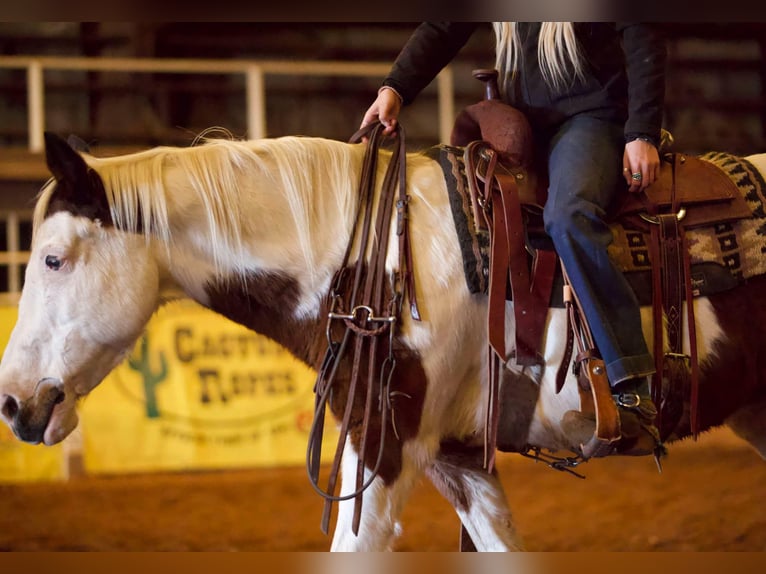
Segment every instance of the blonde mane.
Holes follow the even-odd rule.
[[[88,165],[97,172],[103,182],[112,218],[118,228],[132,232],[142,229],[148,240],[155,237],[169,246],[173,240],[168,207],[178,203],[177,194],[189,193],[204,207],[205,217],[204,227],[218,272],[224,258],[241,260],[243,256],[243,227],[264,214],[244,213],[245,205],[254,201],[247,193],[279,193],[292,214],[301,249],[311,272],[315,257],[311,240],[320,198],[341,212],[342,221],[351,221],[356,205],[356,183],[363,150],[359,147],[327,139],[289,136],[280,138],[246,141],[207,139],[201,145],[185,148],[163,147],[112,158],[99,158],[83,155]],[[52,180],[42,190],[35,209],[34,228],[38,228],[44,217],[56,186]]]

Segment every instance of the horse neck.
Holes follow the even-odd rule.
[[[182,161],[186,159],[182,151],[166,175],[168,214],[173,246],[187,250],[225,275],[235,271],[279,270],[295,275],[317,275],[329,266],[348,235],[351,214],[357,201],[352,186],[348,185],[360,161],[349,145],[312,138],[281,138],[264,142],[222,142],[207,145],[194,164],[206,163],[196,178]]]
[[[168,245],[164,259],[169,273],[188,296],[238,322],[277,341],[309,364],[313,364],[315,352],[311,342],[320,326],[318,318],[327,316],[322,311],[332,278],[342,263],[357,202],[356,185],[363,153],[358,146],[301,138],[301,142],[287,141],[288,150],[256,150],[251,169],[239,169],[227,192],[226,206],[229,224],[237,230],[227,238],[214,237],[205,216],[210,208],[197,193],[190,193],[188,177],[178,168],[168,176],[168,217],[173,239]]]

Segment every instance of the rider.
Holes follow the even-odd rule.
[[[650,396],[648,378],[655,368],[643,336],[639,305],[628,282],[606,253],[613,236],[603,218],[618,195],[626,190],[639,193],[658,178],[660,165],[658,150],[663,112],[666,47],[655,27],[637,23],[577,22],[493,23],[496,40],[496,66],[500,73],[500,85],[505,101],[525,113],[533,129],[537,147],[546,154],[549,179],[548,199],[544,209],[544,225],[561,257],[607,369],[608,377],[623,420],[623,454],[649,454],[660,441],[654,422],[657,412]],[[377,119],[392,133],[402,106],[410,103],[455,56],[469,38],[479,23],[441,23],[421,23],[405,45],[362,121],[362,127]]]

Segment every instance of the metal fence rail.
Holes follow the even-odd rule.
[[[304,77],[308,76],[335,77],[384,77],[390,68],[390,63],[331,61],[234,60],[202,59],[169,59],[60,57],[42,56],[0,56],[0,70],[26,70],[28,149],[31,153],[40,153],[44,150],[46,71],[121,73],[218,74],[240,75],[244,77],[245,105],[247,135],[251,138],[268,137],[266,102],[268,95],[264,79],[269,75]],[[0,304],[16,304],[21,289],[23,269],[29,258],[28,246],[20,240],[19,226],[30,221],[32,213],[7,210],[0,213],[0,222],[4,223],[6,250],[0,252],[0,267],[7,270],[6,285],[0,286]],[[437,78],[439,141],[448,142],[454,116],[454,85],[452,68],[446,67]]]
[[[245,97],[248,136],[252,138],[266,137],[268,132],[265,114],[267,93],[264,81],[265,75],[338,77],[345,76],[384,78],[390,67],[390,63],[330,61],[231,60],[191,59],[93,58],[78,57],[16,56],[0,56],[0,69],[25,69],[27,74],[28,146],[31,152],[43,151],[43,133],[45,129],[45,83],[44,74],[47,70],[127,73],[220,74],[242,75],[245,79]],[[440,141],[448,142],[454,116],[454,87],[452,69],[447,66],[437,78]]]

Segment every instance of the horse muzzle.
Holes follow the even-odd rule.
[[[0,413],[19,440],[33,444],[38,444],[44,441],[44,437],[56,406],[64,401],[66,397],[61,381],[51,378],[44,378],[37,383],[33,395],[25,400],[20,400],[15,396],[7,394],[0,397]]]

